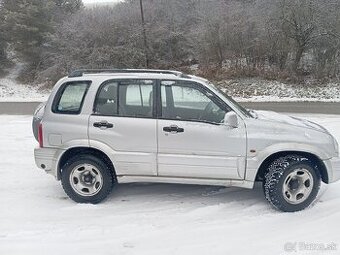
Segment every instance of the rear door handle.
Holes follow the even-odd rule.
[[[102,122],[97,122],[93,123],[93,126],[97,128],[113,128],[113,124],[111,123],[106,122],[108,121],[100,121]]]
[[[163,130],[164,132],[175,133],[182,133],[184,132],[184,128],[181,128],[176,125],[170,125],[172,126],[164,127],[163,126]]]

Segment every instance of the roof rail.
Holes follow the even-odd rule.
[[[77,77],[81,77],[85,74],[107,73],[146,73],[165,74],[171,74],[175,75],[179,77],[187,78],[191,78],[190,77],[178,71],[163,70],[143,69],[79,69],[81,70],[76,70],[70,73],[68,77],[70,78]]]

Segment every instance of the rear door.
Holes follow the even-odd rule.
[[[90,116],[89,125],[89,131],[90,145],[96,147],[102,145],[108,146],[114,159],[115,168],[118,175],[157,175],[156,157],[157,153],[156,119],[154,117],[154,99],[155,81],[151,80],[137,80],[114,80],[108,81],[101,85],[97,94],[94,106],[94,113]]]
[[[246,148],[246,133],[243,121],[240,117],[238,128],[232,128],[221,124],[224,118],[225,113],[232,110],[227,105],[200,84],[190,82],[174,81],[161,81],[161,112],[158,124],[158,172],[159,176],[198,178],[219,179],[244,179]]]

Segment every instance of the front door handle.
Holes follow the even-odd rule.
[[[93,123],[93,126],[97,128],[113,128],[113,124],[111,123],[106,122],[108,121],[100,121],[102,122],[97,122]]]
[[[164,132],[175,133],[182,133],[184,132],[184,128],[181,128],[176,125],[170,125],[172,126],[164,127],[163,126],[163,130]]]

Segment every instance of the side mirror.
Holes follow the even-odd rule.
[[[233,128],[237,128],[238,126],[238,118],[235,112],[231,111],[227,113],[226,112],[224,119],[224,125],[229,126]]]

